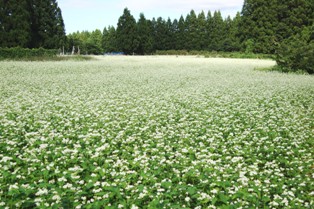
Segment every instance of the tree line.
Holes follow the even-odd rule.
[[[116,27],[112,26],[105,27],[102,32],[98,29],[92,32],[86,31],[71,33],[67,37],[61,11],[56,0],[24,0],[16,1],[2,0],[0,4],[0,47],[14,47],[58,49],[65,46],[67,52],[71,52],[74,46],[83,54],[101,54],[105,52],[111,52],[122,51],[127,54],[150,54],[158,50],[200,50],[213,51],[239,51],[251,53],[257,53],[274,54],[285,40],[302,33],[305,27],[312,27],[314,17],[314,2],[306,0],[289,0],[285,1],[271,0],[267,1],[261,0],[245,0],[242,10],[233,18],[223,18],[220,11],[195,13],[193,9],[185,16],[173,20],[160,17],[147,20],[142,12],[137,21],[126,7]]]
[[[208,11],[206,15],[203,11],[197,15],[194,10],[185,16],[173,20],[160,17],[150,20],[145,18],[145,14],[141,13],[137,22],[129,10],[125,8],[122,15],[119,19],[116,27],[111,26],[105,27],[102,33],[99,29],[92,32],[85,31],[73,33],[68,35],[68,42],[75,45],[80,45],[84,52],[100,54],[104,52],[109,52],[122,51],[127,54],[149,54],[153,53],[157,50],[176,50],[221,51],[225,52],[240,51],[250,53],[254,53],[275,54],[278,50],[283,42],[291,37],[301,33],[304,28],[312,26],[314,17],[314,2],[305,0],[293,0],[281,1],[273,0],[269,1],[259,0],[245,0],[242,11],[237,13],[234,18],[223,18],[220,11]]]
[[[80,47],[80,52],[89,53],[100,54],[104,52],[123,52],[126,54],[151,54],[158,50],[196,50],[200,51],[204,50],[211,51],[237,51],[241,50],[240,40],[238,36],[238,28],[241,17],[239,12],[233,19],[229,17],[224,20],[220,11],[216,11],[212,14],[210,11],[205,15],[204,11],[198,14],[193,10],[185,17],[182,16],[178,19],[171,20],[170,17],[166,20],[161,17],[155,18],[151,20],[145,18],[145,16],[142,12],[137,22],[129,10],[125,8],[121,17],[120,17],[116,28],[112,26],[105,27],[102,32],[98,29],[91,32],[85,31],[72,33],[68,35],[68,42],[72,45]]]

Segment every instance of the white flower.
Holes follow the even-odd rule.
[[[133,204],[131,207],[131,209],[138,209],[140,207],[137,207],[137,206]]]
[[[218,193],[218,190],[217,189],[213,189],[211,192],[211,193],[216,194]]]
[[[45,188],[41,189],[40,188],[36,194],[35,193],[36,196],[47,195],[48,194],[48,190]]]
[[[71,168],[69,168],[69,171],[75,172],[79,171],[83,171],[83,169],[79,166],[76,165],[75,167]]]
[[[41,150],[43,150],[47,148],[48,146],[48,144],[41,144],[39,148]]]
[[[188,153],[190,151],[188,149],[184,148],[182,150],[183,153]]]
[[[5,162],[10,161],[14,158],[5,156],[1,158],[3,159],[0,161],[1,162]]]
[[[19,189],[19,188],[15,183],[14,185],[10,185],[9,187],[9,191],[11,191],[13,189]]]
[[[61,199],[62,198],[58,195],[54,195],[52,198],[52,200],[60,201]]]
[[[187,202],[189,202],[191,200],[190,197],[186,197],[185,200]]]

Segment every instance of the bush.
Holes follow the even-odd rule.
[[[14,48],[0,48],[0,59],[14,59],[12,60],[27,59],[40,58],[53,57],[57,55],[58,54],[58,50],[49,49],[45,49],[41,48],[32,49],[16,47]]]
[[[157,55],[189,55],[188,51],[186,50],[158,50],[154,53]]]
[[[286,40],[282,42],[276,54],[276,59],[279,69],[284,72],[296,72],[302,70],[313,75],[314,71],[314,26],[310,27],[306,27],[301,33],[291,37]]]

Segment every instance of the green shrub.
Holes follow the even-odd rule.
[[[282,42],[276,54],[276,59],[279,69],[284,72],[296,72],[302,70],[313,75],[314,71],[314,26],[310,27],[306,27],[301,33],[291,37],[288,39]]]
[[[200,51],[194,50],[190,51],[184,50],[159,50],[155,52],[155,55],[191,55],[196,56],[200,55],[205,57],[206,58],[234,58],[253,59],[274,59],[274,56],[269,54],[257,54],[253,53],[235,52],[224,52],[218,51],[220,52],[214,51]]]
[[[41,58],[54,57],[58,54],[58,50],[50,49],[36,48],[32,49],[16,47],[14,48],[0,48],[0,59],[11,59],[15,60],[24,59],[28,59]]]

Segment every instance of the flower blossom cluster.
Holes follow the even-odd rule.
[[[314,204],[314,151],[313,147],[314,95],[314,77],[257,71],[253,68],[272,66],[273,61],[257,60],[210,59],[190,57],[106,57],[101,60],[85,62],[1,62],[0,70],[0,208],[198,208],[311,208]]]

